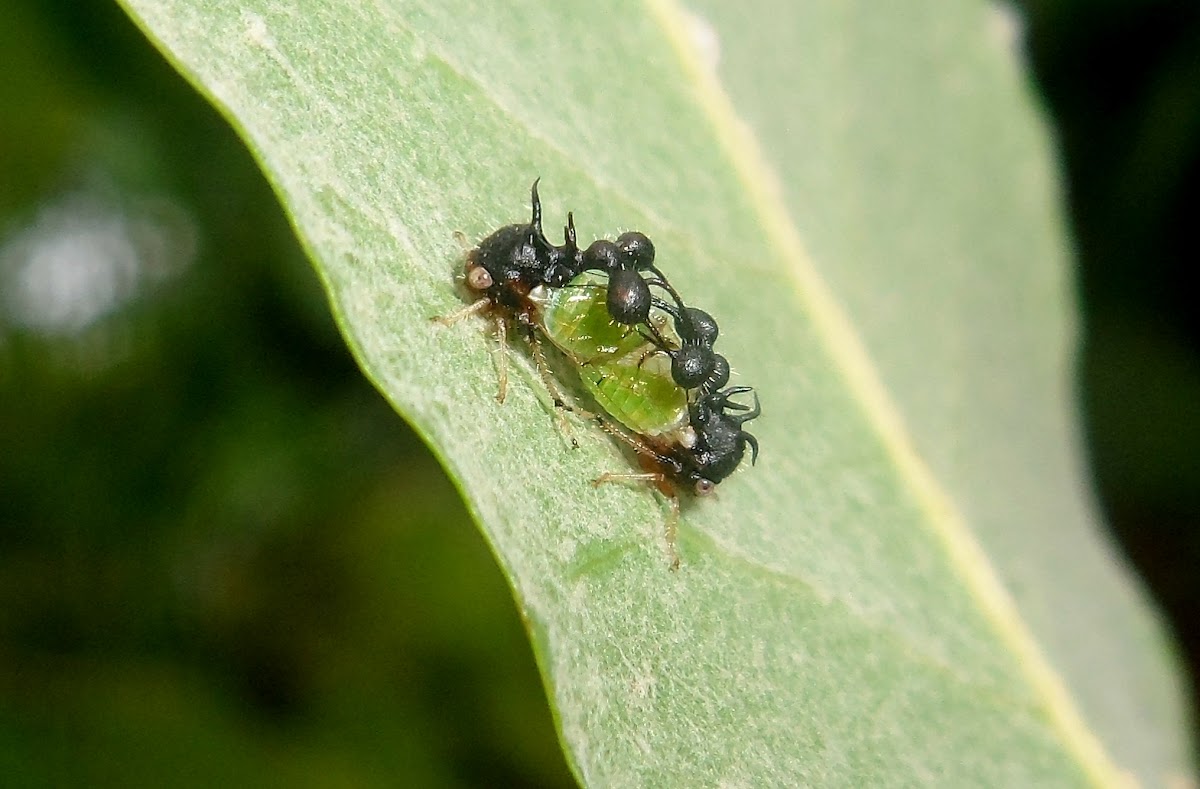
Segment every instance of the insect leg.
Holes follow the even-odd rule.
[[[680,510],[678,495],[671,493],[665,495],[670,509],[664,527],[664,534],[671,570],[678,570],[680,563],[680,558],[677,547],[677,539]],[[593,488],[605,483],[638,482],[649,483],[657,487],[667,480],[665,475],[659,472],[632,473],[624,472],[607,472],[592,481]]]
[[[665,527],[665,537],[669,556],[671,561],[670,568],[673,571],[679,570],[680,558],[677,546],[677,537],[680,514],[680,505],[678,496],[673,493],[666,497],[670,508]]]
[[[495,331],[497,342],[496,355],[496,361],[498,381],[498,390],[496,398],[499,403],[503,403],[506,396],[508,378],[507,374],[508,358],[507,335],[507,322],[498,315],[495,320]]]
[[[593,487],[598,487],[602,484],[610,483],[631,482],[644,482],[657,484],[663,481],[665,478],[663,474],[655,472],[638,473],[616,472],[606,472],[595,479],[591,483]]]
[[[640,455],[652,459],[657,462],[669,466],[672,461],[655,450],[638,436],[632,435],[625,430],[601,416],[596,415],[594,419],[595,423],[609,434],[627,445]],[[666,476],[658,471],[653,473],[629,475],[605,474],[603,479],[595,480],[592,485],[598,485],[602,482],[620,479],[629,479],[653,482],[660,484],[666,481]]]
[[[488,298],[482,298],[469,305],[463,307],[447,315],[441,316],[432,316],[431,321],[440,325],[448,327],[457,323],[465,318],[483,311],[492,303]]]
[[[670,356],[670,352],[661,348],[653,348],[643,353],[636,365],[638,369],[641,369],[648,360],[656,355],[661,354],[668,356]]]
[[[573,448],[578,448],[578,443],[573,434],[569,423],[564,416],[564,412],[574,413],[585,419],[595,418],[593,414],[569,402],[552,375],[545,357],[544,349],[538,334],[530,327],[526,334],[537,369],[544,385],[551,397],[555,407],[560,429],[569,439]]]

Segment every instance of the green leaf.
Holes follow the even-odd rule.
[[[588,785],[989,785],[1165,783],[1190,773],[1179,682],[1156,615],[1101,533],[1081,457],[1072,388],[1073,298],[1052,156],[1016,50],[1014,12],[984,3],[700,2],[697,16],[672,3],[514,3],[505,8],[464,2],[280,3],[267,0],[122,0],[153,40],[240,130],[278,192],[329,291],[333,311],[367,376],[427,438],[465,494],[515,591],[575,773]],[[722,321],[721,349],[762,398],[765,415],[754,424],[763,456],[722,485],[718,497],[685,509],[680,535],[683,568],[669,572],[661,534],[664,506],[645,490],[587,484],[601,471],[629,468],[629,460],[604,434],[579,423],[577,451],[556,430],[544,392],[526,360],[517,363],[506,404],[497,405],[488,331],[474,320],[439,330],[428,319],[458,307],[452,280],[462,263],[453,230],[475,238],[525,216],[528,185],[538,174],[549,227],[572,209],[584,240],[636,227],[654,238],[661,263],[686,298]]]

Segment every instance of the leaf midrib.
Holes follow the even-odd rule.
[[[673,0],[646,0],[646,4],[675,53],[683,73],[694,82],[697,105],[709,122],[766,233],[766,243],[778,251],[777,259],[789,262],[790,283],[827,350],[832,364],[842,373],[847,388],[892,461],[899,478],[909,481],[913,498],[982,613],[1014,656],[1065,744],[1096,785],[1119,785],[1128,780],[1082,717],[1065,684],[1041,650],[996,571],[968,527],[966,519],[920,455],[863,342],[828,285],[818,273],[785,206],[778,177],[748,126],[742,122],[714,71],[706,67],[685,35],[687,12]]]

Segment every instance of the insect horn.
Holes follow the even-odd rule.
[[[530,241],[545,248],[553,247],[545,237],[542,226],[542,210],[538,190],[540,176],[533,183],[531,189],[531,208]]]
[[[734,423],[740,425],[761,415],[761,408],[757,393],[750,386],[740,386],[727,389],[720,393],[720,408],[748,411],[746,413],[728,417]],[[754,397],[754,405],[751,410],[740,404],[728,402],[730,396],[751,391]]]
[[[566,253],[569,257],[574,258],[578,252],[577,235],[573,217],[573,212],[568,212],[568,222],[564,229],[564,240]]]
[[[738,440],[750,446],[752,453],[752,465],[756,464],[759,447],[756,437],[744,430],[740,429],[741,425],[761,415],[761,405],[757,394],[750,386],[738,386],[729,388],[714,395],[712,399],[712,403],[715,410],[719,410],[726,419],[739,427]],[[755,405],[751,408],[729,400],[731,396],[752,391]],[[725,416],[724,412],[727,408],[733,410],[746,411],[746,413]]]
[[[739,432],[739,439],[751,447],[752,455],[752,466],[756,464],[759,447],[757,440],[754,436],[746,431],[743,430]]]
[[[538,185],[540,181],[540,175],[533,183],[531,189],[531,204],[532,208],[531,227],[535,228],[540,235],[541,232],[542,214],[541,209],[541,205],[538,192]]]

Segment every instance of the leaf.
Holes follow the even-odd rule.
[[[1178,679],[1156,616],[1100,532],[1080,453],[1070,379],[1074,332],[1067,250],[1047,137],[1014,52],[1014,12],[986,4],[805,2],[704,3],[699,17],[666,0],[640,4],[516,3],[502,9],[459,2],[278,3],[267,0],[122,0],[153,40],[240,130],[278,192],[329,291],[333,310],[365,373],[428,440],[464,492],[515,591],[574,770],[586,785],[990,785],[1166,783],[1190,772]],[[598,474],[630,463],[606,436],[580,423],[575,452],[558,432],[535,373],[522,361],[501,407],[486,327],[470,321],[439,331],[428,319],[458,307],[452,280],[462,263],[453,230],[475,238],[525,216],[528,185],[539,174],[548,227],[572,209],[584,239],[638,227],[655,239],[660,263],[687,298],[722,321],[721,349],[762,398],[765,415],[754,424],[763,456],[683,514],[680,572],[668,571],[661,533],[664,506],[645,490],[587,485]]]

